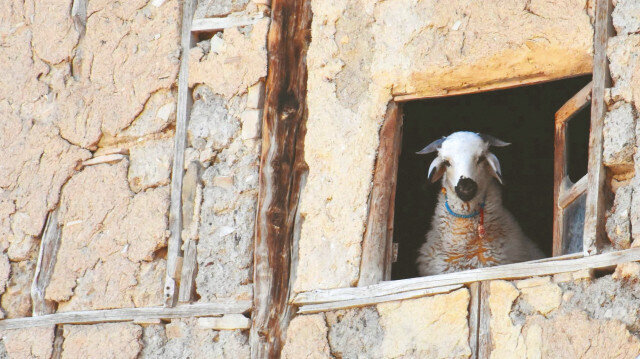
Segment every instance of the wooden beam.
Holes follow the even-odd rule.
[[[478,359],[478,340],[480,320],[480,308],[481,282],[469,283],[469,290],[470,296],[468,312],[469,344],[471,351],[470,359]]]
[[[371,296],[365,296],[361,298],[341,301],[330,302],[315,304],[304,305],[299,308],[298,314],[307,314],[344,309],[369,306],[386,302],[410,299],[450,292],[463,287],[462,283],[461,284],[453,285],[410,291],[387,295],[377,296],[374,294]]]
[[[33,281],[31,287],[32,311],[32,316],[38,316],[46,314],[53,313],[55,309],[54,303],[45,300],[45,291],[50,282],[54,267],[56,262],[56,258],[60,243],[61,230],[59,225],[58,216],[58,208],[49,213],[47,219],[42,237]]]
[[[532,75],[508,79],[501,79],[485,83],[469,85],[466,87],[459,87],[444,89],[438,89],[436,93],[432,90],[428,92],[408,93],[393,93],[393,100],[397,102],[405,102],[414,100],[438,98],[469,94],[514,88],[542,83],[581,76],[589,74],[589,72],[583,73],[576,73],[569,76],[555,77],[550,77],[544,74],[537,73]]]
[[[247,16],[231,16],[219,18],[212,18],[194,19],[190,30],[195,33],[202,32],[213,32],[225,29],[226,28],[244,26],[256,24],[259,20],[265,18],[263,13]]]
[[[76,170],[80,170],[85,167],[95,165],[107,163],[112,163],[110,164],[116,163],[128,157],[122,154],[114,153],[115,154],[110,154],[98,156],[81,162],[77,167],[76,165]]]
[[[185,305],[180,305],[172,308],[160,307],[132,308],[65,312],[61,312],[34,317],[29,317],[0,320],[0,330],[15,329],[62,324],[83,324],[113,322],[121,322],[139,320],[143,318],[147,320],[156,319],[167,319],[189,317],[218,316],[228,314],[241,314],[249,312],[252,305],[251,301],[223,301]]]
[[[358,286],[364,286],[378,283],[386,279],[390,279],[393,247],[392,242],[396,183],[399,158],[401,150],[402,124],[402,115],[399,106],[394,102],[389,102],[384,122],[381,128],[379,136],[379,144],[373,178],[373,183],[369,200],[369,210],[367,224],[363,240]]]
[[[352,300],[368,297],[376,297],[423,289],[452,285],[463,284],[479,281],[502,279],[509,280],[569,272],[585,269],[609,268],[618,264],[636,261],[640,261],[640,247],[619,251],[606,253],[574,259],[550,260],[546,262],[527,262],[484,268],[468,270],[459,272],[385,282],[365,287],[358,287],[318,290],[299,293],[292,302],[297,305],[303,305]]]
[[[477,358],[480,359],[490,359],[490,354],[493,348],[490,326],[491,314],[489,306],[490,284],[489,282],[480,282],[479,309],[478,339]]]
[[[182,233],[183,249],[184,252],[181,273],[178,302],[183,303],[190,302],[194,293],[195,285],[195,276],[197,272],[197,259],[196,248],[199,226],[199,217],[202,199],[201,166],[199,161],[193,161],[189,164],[184,176],[182,192],[182,206],[183,225],[184,229]]]
[[[169,222],[170,237],[168,243],[166,270],[164,285],[165,306],[171,307],[176,305],[178,294],[177,284],[182,253],[181,249],[182,221],[182,189],[184,170],[184,154],[186,146],[187,127],[192,101],[188,85],[188,54],[194,42],[194,37],[191,32],[192,17],[195,10],[195,0],[184,0],[183,5],[183,12],[181,30],[181,58],[178,79],[178,92],[175,137],[173,157]]]
[[[279,358],[289,322],[294,313],[294,308],[289,305],[289,295],[292,278],[291,260],[297,213],[302,181],[308,170],[303,155],[307,113],[306,102],[306,85],[307,81],[306,52],[310,41],[311,5],[309,0],[274,0],[272,4],[272,16],[267,47],[269,56],[262,133],[262,149],[260,171],[260,186],[258,202],[254,256],[254,301],[253,324],[250,333],[251,358]]]
[[[603,144],[603,125],[606,108],[604,97],[605,88],[611,87],[611,79],[608,68],[607,53],[607,42],[613,31],[611,16],[612,7],[611,0],[596,0],[595,19],[592,103],[591,105],[591,119],[589,145],[588,178],[583,241],[584,255],[592,255],[597,253],[599,248],[606,240],[604,225],[605,197],[604,191],[605,171],[602,160]]]

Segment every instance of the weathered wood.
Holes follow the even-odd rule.
[[[182,233],[183,249],[183,258],[178,301],[181,303],[189,302],[192,298],[195,286],[195,277],[197,270],[197,257],[196,248],[199,225],[199,217],[202,199],[201,167],[198,161],[193,161],[189,164],[184,176],[182,192],[182,203],[183,229]]]
[[[582,253],[570,253],[572,254],[567,254],[558,256],[539,259],[527,262],[528,263],[539,263],[556,261],[563,260],[581,258],[585,255]]]
[[[493,348],[491,336],[490,325],[491,315],[489,306],[490,284],[489,282],[480,282],[479,311],[478,338],[477,359],[490,359],[490,354]]]
[[[587,188],[588,176],[584,175],[579,181],[567,188],[561,188],[558,200],[558,206],[563,209],[567,207],[577,199],[584,193],[585,193]]]
[[[583,187],[576,188],[571,182],[567,173],[568,160],[567,149],[567,129],[569,121],[580,111],[588,105],[591,97],[592,87],[592,82],[590,82],[563,105],[555,114],[554,160],[554,204],[553,213],[554,217],[553,228],[553,256],[563,255],[564,241],[564,226],[565,217],[564,213],[566,205],[563,206],[562,198],[564,193],[569,192],[569,189],[579,190]],[[580,186],[587,185],[581,182]]]
[[[182,254],[181,248],[182,220],[182,189],[184,170],[184,153],[186,146],[187,127],[192,101],[188,85],[188,54],[195,40],[190,28],[195,8],[195,0],[184,0],[183,5],[183,12],[181,30],[181,58],[178,79],[178,91],[176,121],[171,186],[171,197],[169,219],[170,238],[168,242],[166,272],[164,284],[165,306],[172,307],[177,303],[178,291],[176,287],[179,271],[180,258]]]
[[[193,33],[204,32],[212,32],[232,27],[246,26],[256,24],[260,20],[264,18],[264,14],[263,13],[247,16],[231,16],[219,18],[212,18],[194,19],[191,26],[191,30]]]
[[[251,320],[243,315],[241,314],[226,314],[221,317],[203,317],[198,319],[197,322],[198,327],[202,329],[227,330],[244,329],[249,329],[251,326]]]
[[[299,293],[292,302],[297,305],[303,305],[351,300],[372,297],[376,297],[423,289],[481,281],[501,279],[515,279],[554,274],[592,268],[608,268],[623,263],[634,261],[640,261],[640,247],[619,251],[606,253],[574,259],[550,260],[546,262],[527,262],[484,268],[474,269],[453,273],[385,282],[365,287],[343,288],[311,291]]]
[[[115,322],[123,322],[144,319],[148,320],[157,319],[167,319],[189,317],[216,316],[228,314],[241,314],[246,313],[251,310],[252,305],[251,301],[223,301],[185,305],[181,305],[170,308],[162,307],[128,308],[104,310],[79,311],[69,312],[61,312],[34,317],[29,317],[0,320],[0,330],[11,329],[15,329],[62,324],[81,324]]]
[[[529,76],[518,77],[511,79],[502,79],[498,81],[482,84],[476,84],[463,87],[456,86],[455,88],[445,89],[439,89],[435,93],[432,89],[427,92],[409,93],[393,93],[393,100],[397,102],[405,102],[414,100],[440,98],[449,96],[470,94],[498,90],[502,90],[552,81],[564,79],[589,74],[589,71],[584,73],[578,73],[563,77],[550,77],[543,74],[533,74]]]
[[[111,154],[99,156],[83,161],[77,166],[76,165],[76,170],[80,170],[84,167],[106,163],[116,163],[128,157],[122,154],[115,154]]]
[[[310,40],[311,12],[310,1],[304,0],[287,1],[275,0],[272,4],[272,16],[267,47],[269,56],[262,133],[262,150],[260,172],[260,188],[258,202],[254,256],[254,308],[250,338],[252,358],[279,358],[289,321],[294,313],[294,308],[288,304],[292,278],[291,259],[297,214],[301,183],[307,172],[303,154],[307,112],[306,103],[306,84],[307,80],[306,53]]]
[[[54,329],[54,338],[51,359],[61,359],[62,357],[63,345],[64,340],[63,333],[63,326],[61,325],[57,325]]]
[[[469,340],[469,344],[471,351],[471,359],[478,359],[478,348],[480,316],[480,308],[481,282],[469,283],[469,290],[470,296],[468,312]]]
[[[393,247],[392,243],[394,210],[398,163],[401,149],[402,123],[402,116],[399,106],[394,102],[389,102],[384,122],[379,133],[379,144],[373,178],[373,184],[370,194],[368,219],[363,241],[358,286],[364,286],[374,284],[390,278],[390,270],[393,259]]]
[[[48,215],[41,241],[35,272],[30,291],[32,302],[32,315],[37,316],[47,314],[54,312],[55,308],[54,304],[45,300],[45,291],[50,282],[53,271],[56,261],[57,254],[60,243],[61,231],[58,220],[58,209],[51,211]]]
[[[457,285],[452,285],[404,292],[387,295],[366,297],[341,301],[330,302],[315,304],[304,305],[298,308],[298,314],[307,314],[344,309],[369,306],[386,302],[410,299],[418,298],[431,295],[447,293],[463,287],[462,283]]]
[[[604,225],[605,198],[604,191],[605,169],[602,162],[603,140],[603,125],[606,108],[604,97],[605,88],[610,87],[612,81],[608,70],[607,51],[607,42],[613,31],[611,16],[612,7],[611,0],[596,0],[594,46],[593,75],[593,83],[589,148],[588,175],[583,244],[585,255],[592,255],[597,253],[599,248],[606,240]]]

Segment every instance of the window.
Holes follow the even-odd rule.
[[[407,102],[402,104],[404,117],[401,154],[399,159],[398,180],[396,191],[393,241],[398,244],[398,260],[393,266],[391,279],[409,278],[418,276],[415,263],[418,250],[425,240],[425,235],[430,228],[440,185],[427,183],[427,169],[434,155],[416,155],[415,152],[439,137],[457,131],[466,130],[489,134],[511,143],[509,147],[491,149],[501,161],[504,184],[502,191],[503,204],[514,216],[527,235],[549,257],[552,252],[554,192],[554,115],[564,102],[590,82],[590,76],[575,78],[505,90]],[[579,117],[571,120],[571,132],[576,146],[567,146],[573,150],[572,170],[582,176],[587,173],[588,110],[578,112]],[[576,218],[580,216],[580,210],[574,210]],[[587,126],[573,127],[578,122]],[[575,223],[568,218],[567,224]]]

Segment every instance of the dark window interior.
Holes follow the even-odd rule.
[[[396,194],[394,225],[394,242],[399,243],[398,260],[392,267],[392,279],[412,278],[418,276],[415,263],[418,251],[430,226],[431,219],[440,185],[427,183],[426,177],[429,164],[435,155],[415,155],[416,152],[432,141],[456,131],[465,130],[489,134],[511,143],[508,147],[492,149],[501,162],[504,181],[503,194],[504,206],[513,213],[527,235],[550,257],[552,248],[553,198],[554,114],[562,105],[590,81],[590,75],[512,89],[403,103],[404,118],[402,152],[400,156]],[[587,173],[589,118],[589,108],[579,113],[569,124],[569,176],[575,182]]]

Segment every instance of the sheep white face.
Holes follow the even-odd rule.
[[[487,187],[494,177],[502,184],[500,165],[496,156],[488,150],[490,146],[507,146],[507,143],[492,137],[471,132],[455,132],[447,137],[434,142],[417,153],[422,154],[437,151],[438,155],[433,161],[429,168],[428,177],[431,182],[435,182],[443,177],[443,186],[457,195],[462,201],[467,202],[473,200],[477,194],[484,194]]]

